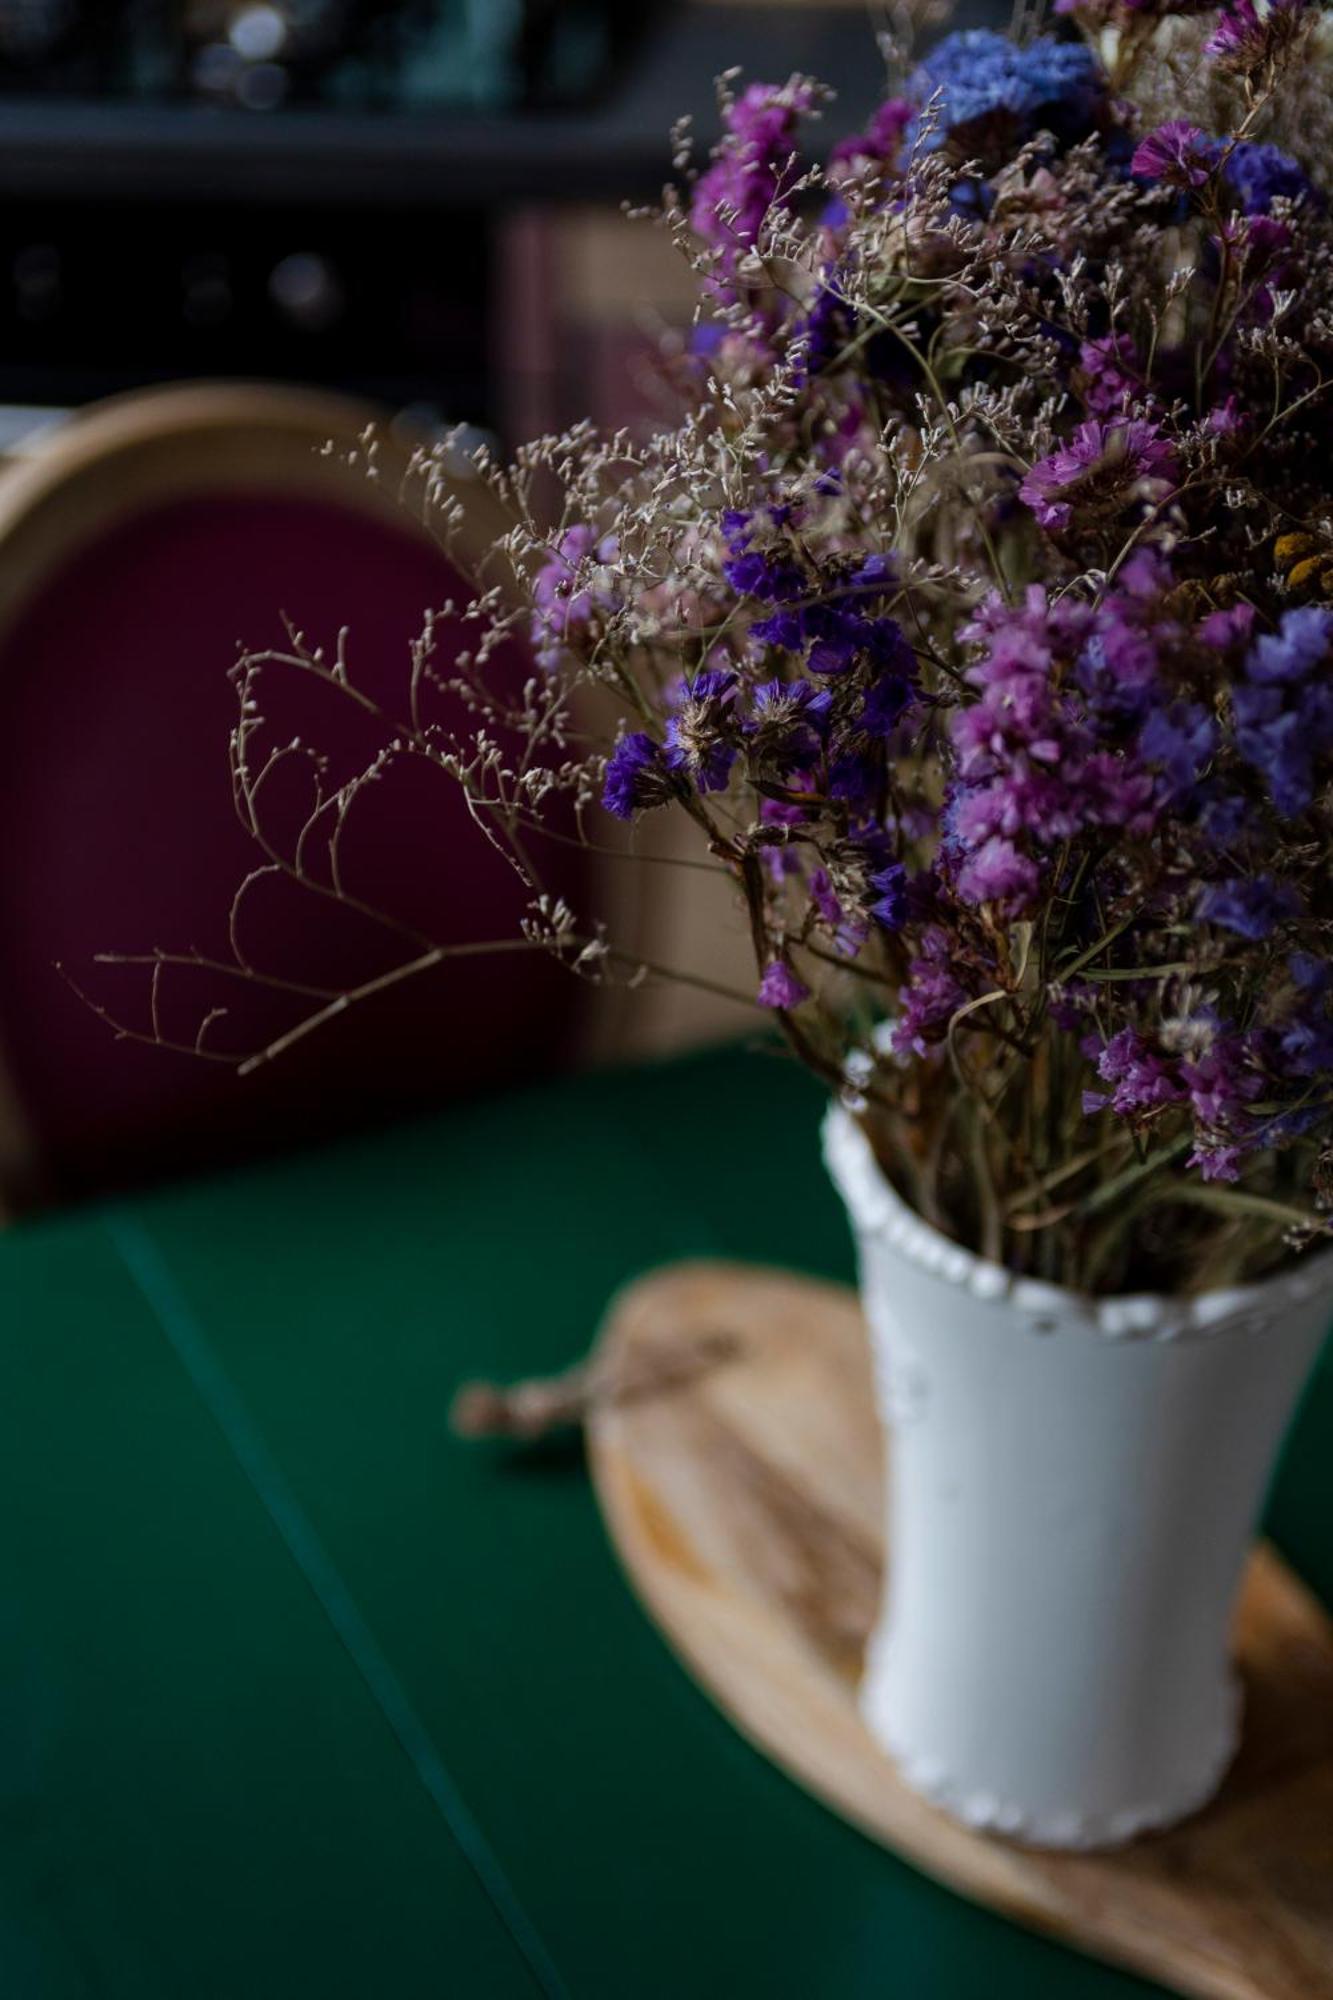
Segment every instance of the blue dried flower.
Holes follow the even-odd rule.
[[[899,862],[890,862],[870,875],[870,882],[876,893],[876,900],[870,905],[870,912],[876,922],[889,931],[898,931],[905,922],[908,911],[908,878],[906,868]]]
[[[671,794],[671,785],[661,748],[646,732],[634,732],[623,737],[607,762],[601,801],[605,809],[620,818],[630,820],[641,810],[664,803]]]
[[[1250,942],[1260,942],[1270,935],[1278,922],[1300,913],[1300,899],[1290,885],[1278,882],[1268,873],[1246,878],[1236,878],[1207,885],[1198,898],[1198,913],[1201,918],[1233,932]]]
[[[1288,819],[1306,811],[1314,796],[1316,759],[1333,749],[1333,689],[1323,671],[1333,644],[1333,612],[1312,605],[1284,613],[1277,634],[1265,634],[1256,641],[1246,660],[1246,680],[1232,691],[1240,755],[1265,780],[1276,809]]]
[[[1041,36],[1021,49],[1006,37],[986,28],[953,32],[932,49],[910,79],[909,94],[922,108],[939,92],[936,108],[938,127],[930,138],[921,140],[919,115],[904,135],[905,152],[919,141],[933,151],[946,137],[999,115],[1006,121],[1012,138],[1024,139],[1045,128],[1063,140],[1073,141],[1091,129],[1104,90],[1094,54],[1081,44]]]
[[[1304,606],[1283,614],[1277,635],[1265,634],[1256,641],[1246,665],[1248,679],[1258,683],[1287,682],[1304,679],[1324,663],[1333,644],[1333,611],[1317,606]]]
[[[1243,142],[1236,144],[1225,161],[1224,178],[1236,194],[1246,215],[1266,215],[1278,196],[1298,200],[1315,198],[1312,183],[1297,161],[1274,145]]]
[[[1170,794],[1175,795],[1185,791],[1194,784],[1204,766],[1215,753],[1220,737],[1217,721],[1198,703],[1179,702],[1150,714],[1140,733],[1139,754],[1147,762],[1160,767]]]

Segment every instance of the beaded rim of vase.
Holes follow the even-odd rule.
[[[974,1831],[996,1835],[1019,1844],[1052,1851],[1092,1851],[1123,1846],[1143,1835],[1176,1824],[1205,1806],[1216,1794],[1240,1746],[1243,1693],[1238,1677],[1231,1675],[1225,1714],[1205,1765],[1152,1800],[1102,1816],[1075,1810],[1030,1811],[956,1780],[929,1756],[919,1755],[897,1742],[880,1717],[867,1716],[867,1727],[893,1759],[906,1783],[923,1797]]]
[[[952,1241],[908,1206],[882,1173],[866,1133],[851,1112],[837,1103],[830,1105],[822,1125],[824,1161],[860,1233],[883,1239],[900,1255],[943,1282],[962,1287],[978,1298],[1009,1301],[1035,1336],[1089,1330],[1109,1339],[1170,1341],[1205,1338],[1228,1332],[1257,1331],[1286,1309],[1324,1293],[1333,1294],[1333,1248],[1310,1253],[1288,1268],[1256,1283],[1180,1297],[1147,1292],[1095,1298],[1046,1281],[1017,1275]]]

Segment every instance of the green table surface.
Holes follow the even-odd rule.
[[[847,1828],[747,1746],[682,1670],[630,1595],[606,1542],[577,1448],[551,1446],[523,1455],[453,1441],[445,1413],[460,1376],[554,1370],[584,1351],[611,1291],[648,1265],[699,1254],[778,1262],[850,1279],[848,1231],[817,1159],[818,1090],[782,1060],[734,1049],[644,1071],[586,1077],[480,1104],[312,1155],[24,1226],[0,1238],[0,1669],[0,1991],[7,2000],[307,2000],[568,1994],[595,2000],[861,2000],[1125,2000],[1157,1990],[967,1905]],[[1313,1585],[1333,1598],[1333,1366],[1313,1383],[1269,1504],[1269,1529]]]

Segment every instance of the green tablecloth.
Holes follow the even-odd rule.
[[[453,1442],[444,1415],[460,1375],[555,1369],[583,1351],[613,1288],[650,1264],[698,1253],[777,1261],[849,1278],[847,1231],[816,1157],[817,1091],[779,1059],[733,1051],[643,1072],[564,1082],[295,1160],[20,1229],[0,1239],[0,1431],[5,1533],[0,1588],[0,1988],[8,2000],[318,2000],[572,1993],[581,2000],[1004,2000],[1124,2000],[1153,1990],[980,1912],[921,1878],[829,1815],[744,1744],[681,1670],[631,1598],[606,1544],[576,1451],[551,1448],[520,1458]],[[1270,1505],[1270,1528],[1308,1578],[1333,1597],[1333,1366],[1314,1385]]]

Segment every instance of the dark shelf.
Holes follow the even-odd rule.
[[[751,77],[783,79],[795,69],[814,73],[838,90],[837,128],[848,129],[863,121],[883,90],[883,73],[869,18],[859,7],[801,11],[790,7],[677,5],[647,29],[626,72],[598,104],[575,110],[495,114],[461,110],[349,112],[302,105],[267,113],[144,100],[94,101],[9,96],[0,99],[0,198],[69,198],[88,204],[147,197],[164,202],[233,201],[318,203],[341,208],[397,205],[482,207],[529,200],[637,200],[656,192],[669,170],[668,127],[683,110],[693,113],[701,139],[717,129],[711,81],[721,70],[738,65]]]

